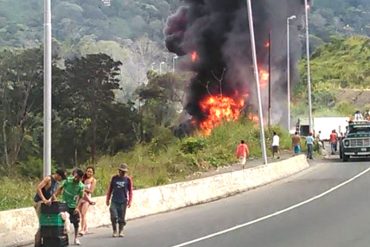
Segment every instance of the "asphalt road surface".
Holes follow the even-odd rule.
[[[349,162],[343,163],[337,160],[330,160],[324,163],[317,163],[301,173],[275,183],[231,197],[213,202],[166,213],[129,221],[125,230],[125,238],[111,238],[111,228],[106,227],[91,229],[90,233],[81,238],[82,245],[92,247],[99,247],[103,246],[112,247],[118,246],[133,247],[178,247],[182,246],[221,247],[227,246],[234,247],[314,247],[346,247],[369,246],[370,242],[370,161]]]

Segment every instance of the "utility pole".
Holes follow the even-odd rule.
[[[313,130],[312,107],[312,104],[311,87],[310,65],[310,54],[309,35],[308,15],[308,11],[310,7],[307,2],[307,0],[305,0],[305,18],[306,38],[306,47],[307,67],[307,81],[308,93],[309,113],[309,132],[312,132]]]
[[[287,18],[287,128],[288,132],[290,131],[291,121],[291,113],[290,104],[291,98],[290,94],[291,88],[291,84],[290,61],[290,20],[292,20],[296,18],[296,17],[297,16],[293,15]]]
[[[52,90],[51,92],[52,66],[52,48],[51,35],[52,37],[51,28],[51,0],[44,0],[44,90],[43,94],[44,98],[43,100],[44,116],[44,132],[43,155],[43,175],[46,176],[51,174],[51,104],[52,106],[51,98]]]
[[[265,141],[264,128],[263,116],[262,107],[261,97],[260,86],[259,75],[257,59],[256,51],[255,38],[254,31],[253,16],[252,11],[251,0],[247,0],[248,17],[249,21],[250,36],[252,53],[254,68],[254,73],[256,82],[257,90],[258,105],[259,111],[260,136],[261,147],[262,155],[264,160],[264,164],[267,164],[267,157]]]
[[[268,51],[268,56],[269,70],[269,74],[268,97],[268,126],[270,129],[271,125],[271,89],[272,83],[271,85],[272,80],[272,76],[271,71],[272,73],[271,66],[271,46],[271,31],[269,31]]]

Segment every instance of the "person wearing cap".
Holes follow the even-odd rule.
[[[128,171],[127,164],[124,163],[119,166],[118,170],[118,174],[112,177],[107,191],[106,198],[106,205],[110,207],[110,214],[113,232],[113,237],[124,237],[123,229],[126,224],[125,218],[126,212],[126,208],[131,206],[132,199],[133,195],[133,183],[131,178],[126,175]],[[117,231],[117,223],[118,225],[118,234]]]
[[[53,196],[58,187],[58,183],[67,178],[64,170],[62,169],[57,169],[53,175],[46,176],[37,186],[36,193],[33,200],[34,200],[34,206],[38,219],[40,216],[41,204],[43,203],[49,205],[51,204],[52,200],[56,200]],[[37,247],[41,246],[41,239],[40,230],[39,228],[35,236],[35,247]]]
[[[81,169],[76,169],[73,174],[75,175],[70,176],[65,180],[63,182],[57,190],[55,194],[55,198],[62,193],[62,200],[66,203],[68,208],[68,212],[70,216],[70,221],[74,226],[74,245],[80,245],[80,242],[78,238],[79,227],[80,217],[80,213],[78,209],[80,206],[84,192],[85,187],[81,181],[85,173]]]

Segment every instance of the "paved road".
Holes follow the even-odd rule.
[[[335,160],[331,160],[326,163],[318,163],[302,173],[272,184],[228,198],[205,204],[179,210],[172,212],[143,218],[128,222],[124,238],[112,238],[110,228],[105,228],[92,229],[91,233],[81,238],[82,245],[93,247],[105,246],[110,247],[120,246],[131,247],[164,247],[183,246],[222,247],[226,246],[239,247],[249,246],[254,247],[297,247],[325,247],[332,246],[341,247],[370,246],[370,172],[366,172],[370,165],[368,161],[342,163]],[[361,176],[321,197],[313,198],[365,171]],[[313,200],[301,205],[296,205],[309,199]],[[185,243],[195,239],[195,243]],[[276,216],[270,215],[280,211]],[[214,237],[208,235],[217,233]],[[232,230],[233,226],[238,229]]]

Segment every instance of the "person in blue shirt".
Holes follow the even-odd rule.
[[[313,149],[314,139],[312,134],[311,131],[307,137],[306,137],[307,153],[307,158],[309,159],[313,159]]]

